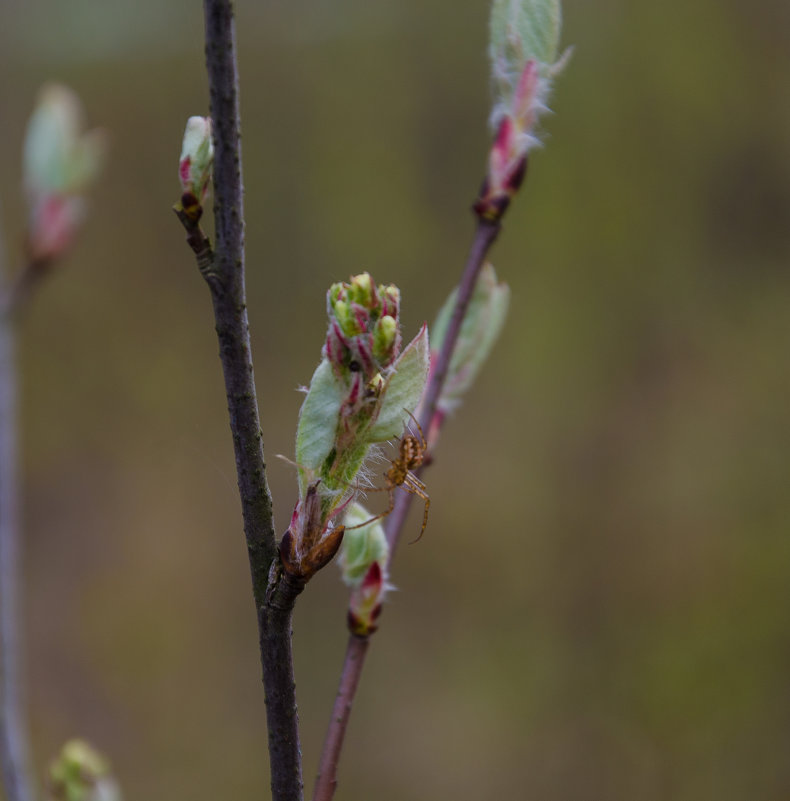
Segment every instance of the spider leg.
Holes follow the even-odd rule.
[[[427,526],[430,504],[430,498],[426,490],[425,484],[411,472],[407,474],[403,485],[406,490],[420,497],[424,502],[424,513],[422,527],[420,533],[417,538],[408,544],[413,544],[419,541],[422,537]]]
[[[362,523],[346,527],[346,531],[352,530],[366,526],[388,516],[394,510],[394,492],[392,487],[385,487],[381,488],[371,488],[380,491],[389,491],[389,504],[387,509],[379,514]]]

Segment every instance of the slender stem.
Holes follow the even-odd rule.
[[[364,665],[370,638],[350,635],[348,642],[337,695],[334,704],[330,723],[320,759],[319,770],[313,795],[313,801],[331,801],[337,785],[337,769],[352,706]]]
[[[231,0],[204,0],[206,56],[215,147],[214,170],[216,249],[212,253],[208,241],[196,224],[189,225],[180,214],[200,270],[210,287],[234,445],[238,481],[257,617],[267,714],[272,795],[273,801],[302,801],[303,789],[291,641],[291,619],[294,602],[302,587],[281,572],[275,538],[271,496],[267,481],[251,354],[244,279],[244,222],[238,79],[233,12]]]
[[[465,315],[478,277],[489,251],[501,229],[501,222],[479,219],[456,297],[456,301],[441,350],[434,364],[423,399],[420,426],[427,432],[433,419]],[[337,785],[337,769],[353,701],[360,679],[369,638],[351,636],[348,643],[336,701],[327,731],[319,767],[319,772],[312,801],[331,801]],[[394,507],[387,519],[385,530],[390,549],[390,561],[398,542],[413,496],[399,488],[396,492]]]
[[[447,375],[457,342],[461,327],[479,275],[489,251],[501,229],[501,222],[479,219],[464,271],[459,285],[455,303],[441,349],[433,365],[421,406],[420,425],[423,431],[428,432],[437,410],[438,403]],[[391,559],[400,537],[403,526],[413,498],[412,494],[400,489],[397,493],[393,510],[388,517],[385,528]]]
[[[16,348],[12,305],[7,295],[0,311],[0,758],[6,801],[30,801],[34,798],[29,762],[29,740],[23,708],[24,702],[22,643],[19,629],[21,584],[18,506],[19,489],[18,482],[17,425],[16,411],[17,381],[15,352]],[[4,251],[0,240],[0,259]]]
[[[262,437],[259,420],[250,344],[244,277],[244,232],[239,119],[234,27],[231,4],[225,0],[206,0],[204,4],[206,27],[206,50],[215,140],[214,184],[217,243],[213,258],[213,279],[209,281],[214,311],[235,453],[239,489],[253,581],[253,591],[257,606],[264,604],[269,570],[276,553],[271,497],[266,480]]]

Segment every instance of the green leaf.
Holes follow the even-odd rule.
[[[549,66],[556,62],[561,25],[561,9],[559,0],[493,0],[490,25],[491,45],[492,56],[508,54],[518,60],[518,64],[512,65],[519,72],[527,61],[534,58],[542,65]]]
[[[427,379],[430,358],[427,326],[423,325],[422,329],[393,364],[393,372],[387,380],[381,400],[381,408],[376,420],[366,433],[365,437],[369,443],[383,442],[401,436],[410,412],[414,411],[422,396]]]
[[[502,329],[507,313],[510,292],[506,284],[497,282],[495,270],[490,263],[486,263],[479,276],[462,325],[439,402],[440,408],[447,410],[456,405],[471,386],[489,355]],[[457,288],[450,295],[440,311],[433,329],[433,350],[437,351],[441,349],[455,304]]]
[[[311,380],[310,388],[301,408],[297,432],[296,447],[296,458],[300,482],[300,493],[303,497],[307,485],[319,471],[333,447],[337,431],[339,414],[345,391],[343,385],[336,377],[328,360],[324,359],[316,369]]]

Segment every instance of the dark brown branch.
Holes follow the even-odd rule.
[[[267,482],[251,355],[244,277],[244,222],[238,81],[232,4],[227,0],[204,0],[206,55],[214,140],[214,209],[217,241],[214,251],[198,227],[179,214],[200,269],[210,287],[226,391],[246,540],[256,607],[266,703],[273,801],[301,801],[303,796],[300,749],[291,646],[291,618],[294,600],[302,588],[281,574],[274,530],[271,497]]]
[[[225,0],[205,0],[206,47],[215,147],[214,178],[216,234],[217,242],[209,272],[216,277],[209,282],[213,304],[236,460],[237,475],[256,603],[258,607],[264,604],[269,570],[276,553],[271,499],[266,480],[262,438],[258,413],[250,344],[244,280],[244,233],[239,120],[234,28],[231,4]]]
[[[263,656],[263,679],[266,692],[267,719],[271,770],[272,801],[303,801],[303,786],[292,650],[292,614],[296,598],[304,587],[304,582],[287,574],[275,562],[265,605],[259,608],[259,627],[261,652]]]

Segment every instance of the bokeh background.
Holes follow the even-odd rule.
[[[565,1],[564,41],[576,50],[553,98],[545,148],[534,156],[525,190],[512,209],[492,260],[513,291],[506,332],[465,405],[448,425],[427,480],[433,507],[424,539],[396,554],[393,594],[375,639],[350,728],[338,799],[363,800],[518,798],[565,801],[777,801],[790,797],[790,8],[786,0]],[[177,161],[186,116],[207,112],[200,3],[178,0],[1,0],[0,5],[0,193],[9,260],[17,261],[23,226],[19,157],[24,128],[40,83],[56,78],[80,92],[91,120],[111,133],[112,156],[78,245],[37,298],[20,334],[28,685],[37,769],[73,734],[85,736],[109,754],[129,799],[209,801],[268,797],[266,742],[254,616],[209,298],[169,206],[178,198]],[[249,304],[264,431],[279,530],[285,529],[295,497],[294,471],[274,454],[292,455],[300,385],[308,380],[320,356],[327,285],[362,269],[402,287],[405,332],[431,318],[460,273],[473,228],[468,208],[481,178],[487,143],[486,0],[243,0],[238,6],[247,216]],[[342,660],[346,595],[333,566],[317,577],[297,605],[295,644],[306,780],[311,783]]]

